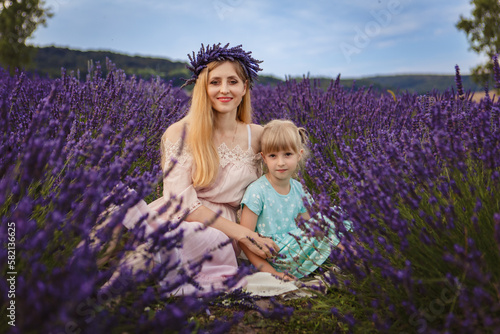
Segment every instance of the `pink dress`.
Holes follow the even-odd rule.
[[[172,143],[167,139],[162,138],[162,148],[165,162],[164,171],[173,158],[178,161],[164,182],[163,197],[149,204],[149,208],[157,210],[164,204],[165,200],[174,196],[176,204],[181,203],[182,210],[173,215],[168,211],[160,216],[160,221],[171,220],[179,220],[186,211],[191,212],[203,205],[229,220],[236,222],[238,209],[246,187],[261,175],[261,161],[260,156],[254,152],[251,146],[251,127],[247,124],[248,136],[248,146],[244,150],[238,146],[230,150],[224,143],[217,148],[220,159],[220,166],[216,181],[209,187],[198,189],[194,188],[192,180],[193,160],[185,146],[179,157],[178,154],[181,143],[180,138],[176,143]],[[228,278],[236,273],[238,268],[236,257],[239,251],[235,241],[219,249],[218,245],[229,242],[229,238],[222,232],[212,227],[203,228],[203,222],[184,222],[180,224],[184,232],[183,246],[177,252],[177,256],[180,260],[182,266],[186,269],[188,264],[199,259],[209,251],[212,256],[212,260],[205,262],[196,278],[197,283],[204,289],[200,291],[191,284],[185,284],[176,294],[204,293],[212,290],[225,288],[223,282]],[[213,217],[205,217],[208,222]]]

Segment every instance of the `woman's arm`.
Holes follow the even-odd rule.
[[[210,226],[215,228],[221,231],[231,238],[237,241],[248,256],[247,251],[251,254],[253,254],[265,261],[263,258],[271,257],[275,253],[279,251],[279,248],[272,239],[259,236],[255,231],[236,223],[222,217],[218,217],[215,221],[210,222]],[[215,212],[204,206],[200,206],[188,215],[185,220],[188,221],[195,221],[204,222],[208,220],[210,221],[210,217],[215,217]]]

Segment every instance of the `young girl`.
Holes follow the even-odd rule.
[[[311,219],[304,205],[304,199],[311,203],[312,199],[305,192],[301,184],[292,177],[297,170],[299,163],[303,161],[307,154],[307,136],[304,128],[297,128],[293,122],[285,120],[273,120],[264,127],[261,139],[261,154],[268,171],[261,177],[250,185],[247,189],[241,203],[242,207],[241,225],[257,232],[263,236],[272,238],[281,250],[275,258],[267,260],[249,251],[245,245],[240,245],[247,257],[254,266],[261,271],[270,273],[286,280],[304,277],[311,273],[328,258],[332,246],[337,246],[339,241],[333,232],[321,240],[307,237],[303,231],[297,227],[295,219],[301,216],[307,220]]]

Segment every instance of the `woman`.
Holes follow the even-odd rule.
[[[237,223],[237,211],[246,187],[260,176],[260,138],[263,127],[251,123],[250,89],[259,69],[259,63],[239,46],[230,48],[219,44],[199,50],[197,56],[189,57],[191,62],[188,67],[194,74],[185,84],[195,83],[189,112],[186,117],[169,127],[162,136],[161,149],[163,171],[172,169],[164,180],[164,196],[150,204],[150,208],[157,210],[173,196],[182,209],[176,213],[168,211],[161,214],[160,221],[183,220],[180,227],[184,230],[183,245],[177,252],[177,256],[185,269],[209,252],[212,260],[204,262],[195,278],[202,290],[190,284],[183,286],[178,293],[185,294],[209,291],[224,288],[222,283],[237,272],[238,242],[260,257],[266,258],[279,249],[271,239],[265,238]],[[217,247],[224,244],[229,244],[224,247]],[[186,130],[185,143],[183,137]]]

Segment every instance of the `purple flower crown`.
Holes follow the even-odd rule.
[[[194,73],[190,79],[183,79],[186,81],[182,87],[195,83],[200,73],[210,62],[227,60],[234,61],[238,61],[242,66],[245,71],[251,86],[258,75],[257,72],[263,70],[258,66],[262,61],[254,59],[251,55],[251,52],[247,52],[241,48],[241,45],[229,48],[229,43],[222,47],[220,42],[219,44],[215,44],[211,47],[207,45],[206,49],[203,44],[197,55],[196,56],[193,50],[192,57],[189,53],[188,56],[191,62],[186,67]]]

